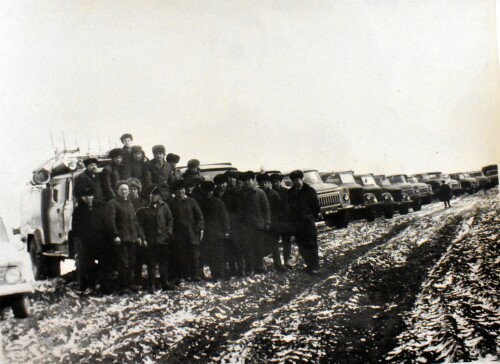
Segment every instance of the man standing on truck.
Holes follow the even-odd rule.
[[[75,178],[75,182],[74,193],[76,197],[81,196],[82,191],[86,190],[87,188],[91,188],[94,192],[94,201],[99,201],[104,202],[106,201],[101,180],[99,175],[97,171],[98,167],[98,160],[95,158],[88,158],[83,161],[86,170]]]
[[[290,173],[290,178],[293,182],[293,186],[288,192],[290,211],[290,216],[293,234],[299,248],[299,251],[306,264],[306,272],[310,274],[319,274],[319,261],[317,235],[317,231],[315,221],[320,211],[320,207],[317,195],[315,190],[303,181],[304,176],[303,172],[298,169]]]
[[[123,163],[123,153],[122,149],[117,148],[113,149],[109,152],[109,156],[111,159],[111,163],[104,168],[101,173],[102,182],[104,190],[105,196],[108,201],[116,197],[115,188],[116,184],[120,181],[125,180],[131,177],[130,172],[129,166]]]
[[[142,233],[136,218],[134,207],[129,197],[130,190],[127,181],[122,180],[117,183],[117,192],[116,197],[107,203],[105,211],[105,218],[107,231],[109,235],[116,247],[119,288],[125,292],[128,290],[137,292],[141,288],[134,284],[133,275],[135,256],[135,248],[137,245],[141,246],[142,242],[141,237]]]

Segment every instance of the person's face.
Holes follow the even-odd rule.
[[[198,171],[198,167],[188,167],[188,170],[192,173],[197,173]]]
[[[204,191],[204,194],[206,198],[212,198],[214,193],[214,191]]]
[[[126,147],[130,147],[132,146],[132,142],[133,142],[131,138],[124,138],[122,141],[123,145]]]
[[[228,183],[227,184],[233,187],[236,185],[236,178],[232,177],[228,177],[227,179]]]
[[[91,163],[85,168],[91,173],[95,173],[97,172],[97,168],[98,168],[96,163]]]
[[[272,186],[271,182],[269,181],[263,181],[263,188],[266,190],[270,189]]]
[[[86,195],[82,196],[82,199],[86,204],[91,205],[94,198],[94,196],[92,195]]]
[[[186,190],[183,186],[182,188],[180,188],[175,191],[175,195],[181,198],[185,198],[186,196]]]
[[[112,159],[112,160],[115,165],[120,165],[122,163],[123,159],[123,157],[121,156],[117,156]]]
[[[299,178],[297,178],[292,181],[294,186],[298,188],[301,188],[303,185],[303,180]]]
[[[189,187],[188,186],[185,190],[188,195],[189,193],[189,195],[193,193],[195,187],[193,186]]]
[[[141,161],[143,158],[142,152],[135,152],[133,155],[134,160],[137,161]]]
[[[154,153],[154,159],[156,159],[158,161],[162,161],[164,159],[165,155],[164,153]]]
[[[128,185],[124,184],[123,184],[118,187],[118,195],[123,198],[127,198],[128,197],[130,192],[129,187]]]
[[[225,192],[227,187],[227,183],[226,182],[222,182],[222,183],[217,184],[217,190],[220,192]]]
[[[159,202],[161,199],[161,195],[157,193],[155,193],[151,195],[151,198],[152,202]]]
[[[243,187],[248,188],[252,188],[253,186],[253,184],[254,180],[249,178],[243,181]]]
[[[274,189],[278,189],[280,186],[280,181],[276,180],[274,181],[272,181],[272,186]]]
[[[139,189],[137,187],[134,186],[132,187],[131,188],[132,195],[134,198],[138,198],[139,194]]]

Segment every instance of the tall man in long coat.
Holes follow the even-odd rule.
[[[129,197],[129,184],[125,181],[119,181],[117,184],[117,190],[116,197],[107,203],[105,213],[105,219],[107,231],[109,236],[112,240],[116,247],[119,288],[126,290],[138,291],[139,287],[134,284],[133,274],[135,259],[135,249],[136,245],[142,245],[141,237],[142,233],[136,218],[134,207]]]
[[[91,188],[94,192],[94,200],[97,201],[105,202],[106,200],[102,183],[100,176],[98,172],[98,160],[94,158],[88,158],[82,161],[85,166],[85,171],[79,175],[75,178],[74,193],[75,197],[81,196],[81,192],[87,188]]]
[[[170,163],[165,160],[165,155],[166,151],[164,145],[155,145],[152,149],[154,157],[151,161],[148,162],[148,169],[150,173],[151,177],[151,183],[159,186],[164,201],[168,201],[171,197],[172,190],[171,186],[175,180],[175,167]]]
[[[304,175],[302,171],[297,170],[290,173],[290,178],[293,182],[293,186],[288,192],[290,211],[290,217],[293,231],[300,253],[306,264],[306,272],[313,274],[318,274],[319,270],[319,259],[318,250],[317,231],[315,221],[320,211],[320,206],[316,192],[313,188],[303,181]]]
[[[255,183],[255,174],[251,171],[246,171],[242,177],[243,185],[240,196],[239,203],[241,223],[240,226],[240,237],[244,251],[246,270],[247,275],[251,275],[264,272],[263,259],[265,248],[265,232],[270,230],[271,222],[271,215],[269,203],[265,193],[260,189],[256,188]]]
[[[117,148],[113,149],[109,152],[109,156],[111,159],[111,163],[104,168],[101,173],[101,178],[105,194],[106,200],[110,200],[116,197],[116,193],[115,188],[116,184],[120,181],[125,180],[131,177],[130,170],[127,165],[123,161],[123,153],[122,149]]]
[[[173,229],[174,239],[172,245],[172,275],[176,280],[182,278],[191,279],[194,281],[200,281],[200,241],[203,237],[204,223],[204,217],[196,201],[186,195],[186,193],[183,181],[178,181],[173,184],[175,197],[169,200],[168,203],[174,220]]]
[[[173,218],[169,207],[162,199],[161,192],[158,186],[152,186],[149,192],[150,198],[150,202],[148,206],[140,208],[137,212],[137,217],[144,233],[146,248],[146,257],[148,276],[148,289],[151,293],[157,288],[156,277],[157,266],[159,266],[160,276],[160,287],[163,289],[173,289],[172,285],[169,281],[168,272],[169,258],[169,246],[173,239]]]

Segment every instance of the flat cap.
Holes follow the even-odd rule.
[[[98,160],[95,158],[88,158],[84,160],[83,159],[83,163],[85,166],[86,167],[91,164],[94,163],[94,164],[98,164]]]
[[[295,170],[290,173],[290,178],[291,180],[298,179],[298,178],[303,179],[304,177],[304,173],[300,170]]]

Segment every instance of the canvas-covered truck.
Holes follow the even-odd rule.
[[[19,231],[22,241],[26,243],[31,260],[34,274],[36,279],[41,279],[53,277],[60,275],[60,262],[65,259],[74,257],[74,251],[72,243],[71,229],[72,215],[75,201],[73,189],[75,177],[84,171],[82,160],[91,157],[98,158],[100,168],[110,162],[107,156],[97,155],[80,155],[78,149],[74,150],[64,150],[56,155],[33,172],[33,179],[27,185],[22,195],[21,201],[20,226]]]

